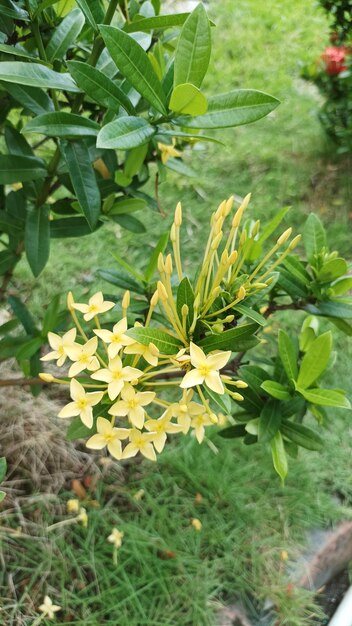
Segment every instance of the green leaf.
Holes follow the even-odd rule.
[[[226,416],[231,414],[231,400],[228,394],[221,395],[215,392],[208,387],[204,387],[204,394],[210,398],[217,406],[223,413]]]
[[[128,33],[139,32],[146,32],[150,30],[159,29],[164,29],[176,26],[182,26],[190,14],[191,13],[178,13],[180,14],[160,15],[150,17],[143,19],[139,19],[130,23],[126,23],[124,26],[124,31]]]
[[[169,158],[165,166],[166,167],[174,171],[183,176],[194,177],[198,176],[197,175],[197,173],[180,159],[176,158]]]
[[[337,279],[346,274],[348,270],[348,266],[346,262],[343,258],[334,258],[336,259],[331,259],[326,262],[317,274],[317,279],[321,282],[329,282]]]
[[[40,59],[30,54],[25,48],[18,46],[1,43],[0,46],[0,52],[2,52],[6,54],[11,54],[11,55],[29,59],[33,61],[39,61],[40,63]]]
[[[91,234],[92,230],[84,217],[70,217],[66,218],[61,218],[50,221],[50,234],[51,238],[56,238],[79,237]],[[96,230],[102,226],[102,223],[98,223],[96,228],[93,230]]]
[[[87,0],[76,0],[76,2],[80,8],[84,15],[88,23],[93,29],[95,31],[99,30],[98,29],[96,20]]]
[[[183,83],[185,84],[180,84],[175,87],[172,92],[169,104],[169,108],[173,111],[193,116],[202,115],[207,111],[208,106],[206,98],[199,89],[190,83]]]
[[[14,128],[14,127],[7,125],[9,126],[5,126],[4,132],[6,145],[8,150],[10,154],[14,155],[25,156],[34,156],[33,151],[31,147],[23,136]]]
[[[347,335],[352,337],[352,325],[345,321],[346,320],[335,318],[329,318],[329,319],[336,327]]]
[[[303,231],[303,242],[307,256],[308,260],[311,261],[322,249],[326,247],[326,233],[323,225],[321,221],[315,213],[311,213],[308,217],[305,223]]]
[[[174,84],[175,86],[187,83],[191,83],[197,87],[200,87],[208,68],[210,59],[211,49],[211,37],[209,20],[203,4],[199,3],[184,23],[178,42],[175,54],[175,65]]]
[[[130,116],[126,116],[117,119],[105,125],[100,131],[97,138],[97,148],[116,149],[127,150],[147,143],[154,134],[156,129],[147,122],[144,118]]]
[[[219,144],[220,145],[224,145],[224,143],[213,137],[203,135],[198,132],[186,132],[178,131],[176,128],[172,130],[166,130],[160,125],[157,130],[157,134],[155,138],[157,141],[161,141],[163,143],[167,143],[170,137],[177,138],[182,138],[191,140],[196,139],[197,141],[201,141]]]
[[[261,384],[261,388],[267,393],[274,398],[281,400],[286,400],[290,399],[290,394],[284,386],[280,383],[276,381],[270,380],[266,380]]]
[[[228,330],[227,330],[218,335],[211,335],[198,342],[199,347],[203,347],[206,353],[214,350],[230,350],[233,352],[240,352],[256,345],[259,341],[254,334],[258,328],[257,324],[242,324],[244,325]]]
[[[242,89],[244,90],[235,90],[228,93],[210,97],[208,100],[208,110],[206,114],[198,117],[179,117],[173,121],[181,126],[204,129],[213,128],[223,128],[236,126],[253,122],[265,116],[277,107],[280,102],[276,98],[260,91]]]
[[[339,390],[333,389],[327,389],[315,388],[306,390],[297,388],[297,392],[298,390],[308,402],[319,405],[324,406],[328,406],[340,408],[351,408],[350,402],[346,397],[344,393]]]
[[[27,259],[33,274],[36,278],[41,272],[49,259],[50,244],[49,208],[46,205],[39,208],[33,207],[28,210],[26,222],[25,235],[25,247]]]
[[[226,428],[222,430],[218,433],[220,437],[227,439],[238,438],[246,436],[247,432],[244,424],[237,424]]]
[[[352,290],[352,277],[348,277],[346,278],[342,278],[338,280],[332,285],[331,286],[336,296],[341,295],[351,290]]]
[[[144,295],[145,291],[143,286],[132,279],[127,275],[124,274],[120,271],[98,269],[97,274],[102,278],[108,282],[120,288],[125,290],[129,290],[140,295]]]
[[[160,82],[146,53],[133,38],[119,29],[111,26],[101,26],[100,29],[102,36],[113,60],[119,70],[123,75],[140,94],[157,110],[163,114],[167,114],[166,107],[166,98]]]
[[[119,215],[114,215],[110,218],[116,223],[117,223],[124,228],[134,233],[139,234],[146,232],[146,228],[144,224],[139,220],[133,216],[128,214],[123,214]]]
[[[55,28],[46,48],[46,54],[48,61],[52,62],[55,59],[62,59],[64,55],[71,45],[76,42],[76,40],[83,27],[85,21],[84,16],[80,9],[74,9],[64,18],[57,28]]]
[[[28,21],[29,17],[28,12],[19,7],[16,3],[11,0],[1,0],[1,4],[0,9],[1,16],[5,16],[10,18],[14,18],[16,20],[24,21]]]
[[[30,359],[32,356],[38,352],[45,341],[46,340],[40,337],[34,337],[36,338],[29,339],[26,344],[21,347],[17,350],[15,354],[16,358],[19,362],[21,361]]]
[[[69,425],[66,433],[66,437],[68,441],[72,441],[78,439],[85,439],[91,435],[92,435],[92,430],[87,428],[82,422],[79,416],[76,416]]]
[[[321,437],[313,430],[303,425],[288,421],[283,422],[280,430],[284,436],[297,445],[312,451],[320,451],[323,445],[323,441]]]
[[[42,65],[35,63],[31,63],[12,61],[10,62],[0,62],[0,80],[13,83],[47,89],[49,88],[63,90],[71,92],[79,92],[78,88],[68,73],[58,73]]]
[[[142,282],[144,281],[144,277],[133,267],[115,252],[113,255],[114,258],[118,263],[120,265],[129,273],[133,275],[137,280]]]
[[[148,346],[151,342],[155,344],[162,354],[171,355],[175,355],[180,350],[181,346],[179,339],[163,331],[151,328],[135,327],[128,330],[126,334],[137,342],[141,343]]]
[[[96,227],[100,214],[100,207],[101,203],[100,192],[97,183],[94,170],[91,164],[89,151],[86,145],[82,142],[66,142],[61,144],[61,149],[67,165],[70,177],[76,196],[89,225],[92,231]]]
[[[13,251],[9,250],[1,250],[0,253],[0,276],[2,276],[8,271],[12,269],[16,264],[19,261],[20,257],[16,255]]]
[[[11,307],[13,312],[20,321],[24,329],[28,335],[33,335],[37,333],[37,330],[33,319],[26,306],[18,297],[14,296],[9,296],[8,301]]]
[[[3,324],[0,325],[0,335],[6,335],[14,329],[18,327],[20,321],[14,318],[15,319],[11,319]]]
[[[262,443],[270,441],[275,437],[280,427],[281,421],[280,404],[275,400],[270,400],[265,403],[260,415],[259,421],[258,440]]]
[[[9,184],[19,182],[25,182],[46,177],[47,172],[44,164],[42,160],[35,157],[12,155],[0,155],[0,184]]]
[[[23,107],[32,113],[38,115],[54,110],[53,104],[47,93],[40,89],[33,87],[21,85],[17,85],[12,83],[4,83],[4,86],[9,94]]]
[[[46,310],[44,316],[42,328],[42,336],[46,338],[48,332],[53,330],[57,323],[59,315],[60,299],[60,295],[58,294],[53,297]]]
[[[307,286],[311,283],[311,278],[307,284],[302,282],[302,277],[297,278],[297,276],[292,273],[291,269],[287,270],[282,264],[279,271],[279,277],[278,282],[279,286],[287,292],[292,298],[294,300],[307,298],[308,294],[309,294]]]
[[[7,463],[5,457],[0,457],[0,481],[1,483],[4,479],[6,474],[7,468]]]
[[[181,281],[178,287],[177,292],[177,301],[176,305],[178,316],[182,325],[183,318],[182,313],[182,309],[183,305],[188,305],[188,314],[186,322],[187,324],[187,331],[192,323],[194,314],[194,294],[193,289],[188,277],[184,277]]]
[[[280,477],[283,483],[288,471],[288,466],[287,457],[281,433],[278,431],[275,436],[272,440],[271,445],[273,464],[276,471]]]
[[[0,490],[0,504],[3,501],[6,496],[6,493],[4,491]]]
[[[239,305],[233,306],[234,310],[238,311],[242,315],[251,319],[261,326],[266,326],[267,322],[266,318],[256,311],[242,304],[237,304]]]
[[[124,170],[123,172],[126,177],[131,180],[137,174],[141,168],[143,164],[148,151],[148,146],[149,145],[145,144],[136,148],[129,150],[126,157],[124,165]]]
[[[291,379],[296,380],[298,372],[297,360],[298,356],[294,344],[288,334],[280,328],[278,335],[278,345],[279,355],[283,365],[284,369],[289,380],[291,383]]]
[[[284,207],[278,211],[274,217],[274,218],[267,222],[259,236],[258,241],[263,244],[274,232],[280,224],[288,211],[290,207]]]
[[[91,120],[80,115],[64,112],[53,112],[40,115],[29,121],[24,127],[21,132],[25,134],[30,132],[57,137],[84,136],[96,136],[100,128],[99,124]]]
[[[325,302],[320,302],[318,306],[312,305],[306,305],[305,310],[315,315],[321,316],[351,319],[352,317],[352,306],[343,302],[339,302],[338,300],[333,300]]]
[[[145,199],[139,198],[133,198],[123,197],[122,199],[118,198],[107,212],[108,215],[115,215],[126,214],[142,210],[147,208],[147,203]]]
[[[304,390],[311,386],[322,374],[325,370],[328,364],[332,346],[332,335],[330,331],[321,335],[314,340],[305,354],[302,360],[297,380],[297,387]]]
[[[148,284],[152,279],[156,270],[159,254],[164,252],[165,249],[168,242],[169,237],[169,233],[167,232],[161,235],[157,243],[151,256],[147,267],[144,273],[144,279]]]
[[[127,95],[111,79],[106,76],[98,69],[83,62],[75,61],[68,61],[67,65],[70,72],[78,86],[83,91],[91,98],[100,104],[117,112],[121,105],[127,112],[132,115],[136,112]]]

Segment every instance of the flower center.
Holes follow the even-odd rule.
[[[134,409],[137,405],[138,407],[138,403],[136,399],[132,399],[128,401],[128,405],[129,409]]]
[[[210,373],[211,369],[212,368],[208,365],[205,364],[198,368],[201,375],[205,377]]]
[[[77,407],[82,410],[83,409],[87,407],[88,403],[86,399],[84,398],[82,398],[77,401]]]
[[[121,370],[117,370],[113,372],[112,371],[112,376],[113,380],[120,380],[122,378],[122,374]]]

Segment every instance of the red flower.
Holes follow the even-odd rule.
[[[325,70],[328,75],[338,75],[343,71],[347,69],[347,65],[345,64],[346,56],[351,50],[345,46],[341,46],[339,47],[335,46],[333,47],[327,47],[321,57],[325,64]]]

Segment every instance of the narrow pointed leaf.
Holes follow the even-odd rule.
[[[266,380],[261,384],[261,388],[267,393],[274,398],[281,400],[286,400],[290,399],[290,394],[287,390],[283,385],[276,381],[270,380]]]
[[[311,213],[308,217],[305,223],[303,231],[303,242],[307,256],[308,260],[312,260],[326,245],[326,233],[323,225],[321,221],[315,214]]]
[[[7,82],[3,84],[6,90],[19,104],[32,113],[39,115],[54,110],[53,104],[46,92],[39,88],[16,84]]]
[[[96,20],[87,0],[76,0],[76,2],[80,8],[84,15],[89,25],[96,31],[98,29]]]
[[[45,177],[47,172],[43,161],[35,157],[14,155],[0,155],[0,184],[9,184],[19,182],[25,182],[39,179]]]
[[[291,339],[287,333],[280,328],[278,336],[278,341],[279,355],[283,365],[285,371],[289,381],[296,380],[298,372],[297,359],[297,353],[294,345]]]
[[[34,276],[37,277],[41,272],[45,266],[49,258],[50,242],[49,209],[45,205],[39,208],[35,207],[28,210],[25,233],[25,247],[27,259]]]
[[[332,346],[332,335],[330,331],[321,335],[314,340],[302,360],[297,380],[297,386],[301,389],[306,389],[312,385],[321,375],[325,370],[328,364]]]
[[[97,137],[97,147],[102,148],[127,150],[147,143],[151,137],[155,134],[155,128],[142,118],[125,116],[115,120],[102,128]]]
[[[178,26],[182,26],[190,14],[191,13],[178,13],[180,14],[161,15],[140,19],[124,25],[124,31],[128,33],[137,32],[147,32],[154,29],[166,29],[172,27]]]
[[[205,352],[209,352],[213,350],[230,350],[234,352],[239,352],[243,350],[246,350],[258,344],[259,340],[254,334],[258,328],[258,324],[242,324],[244,325],[228,330],[227,330],[220,334],[214,334],[207,337],[198,342],[198,345],[203,348]]]
[[[287,457],[284,444],[280,431],[276,433],[276,434],[271,443],[272,456],[274,468],[280,477],[283,483],[287,475],[288,470],[288,466]]]
[[[50,88],[73,92],[79,92],[78,88],[69,74],[56,72],[44,66],[37,63],[30,63],[15,61],[10,62],[0,62],[0,80],[17,84],[45,88]]]
[[[53,34],[47,45],[46,51],[47,59],[52,62],[55,59],[62,59],[68,49],[76,40],[83,27],[85,20],[84,16],[80,9],[74,9],[65,17],[56,29],[54,29]]]
[[[68,142],[62,144],[61,148],[66,162],[73,187],[80,205],[90,227],[93,230],[97,224],[100,214],[100,209],[101,203],[100,192],[97,183],[94,170],[90,161],[89,150],[83,142]]]
[[[261,412],[259,420],[258,439],[261,443],[267,442],[273,439],[273,438],[277,433],[280,427],[281,422],[280,403],[273,399],[266,402]]]
[[[160,330],[149,328],[140,327],[135,327],[129,330],[128,330],[126,334],[133,339],[138,342],[148,346],[150,343],[154,343],[158,348],[162,354],[174,355],[180,350],[181,346],[180,340],[173,336],[172,336],[165,332]]]
[[[108,77],[103,73],[94,67],[82,62],[76,61],[69,61],[67,64],[70,72],[78,86],[92,99],[102,105],[117,112],[121,105],[129,114],[133,115],[135,111],[133,106],[126,94]]]
[[[323,441],[319,434],[304,425],[288,421],[284,421],[280,429],[283,435],[289,439],[289,440],[298,445],[309,450],[316,451],[320,451],[323,445]]]
[[[339,408],[351,408],[351,404],[343,392],[335,389],[326,389],[317,388],[313,389],[304,390],[298,389],[305,399],[309,402],[313,404],[324,406],[329,406]]]
[[[99,124],[82,116],[65,112],[54,112],[42,114],[29,121],[21,132],[25,134],[30,132],[52,136],[60,137],[81,136],[93,136],[97,135],[100,128]]]
[[[203,4],[199,3],[192,13],[188,17],[183,26],[178,42],[175,54],[175,65],[174,86],[184,83],[191,83],[197,87],[200,87],[207,71],[210,59],[211,47],[210,23]]]

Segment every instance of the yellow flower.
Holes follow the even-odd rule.
[[[77,344],[72,345],[66,349],[67,354],[73,362],[69,370],[68,375],[71,377],[75,376],[84,370],[94,371],[99,368],[99,361],[94,355],[98,346],[98,341],[97,337],[93,337],[83,345]]]
[[[96,315],[104,313],[111,309],[115,306],[115,303],[110,301],[104,301],[102,292],[98,292],[89,299],[88,304],[74,303],[72,305],[73,307],[83,313],[84,313],[84,320],[89,321],[95,317]]]
[[[67,513],[78,513],[79,509],[79,500],[77,499],[69,499],[66,504],[66,507]]]
[[[209,413],[204,412],[200,415],[197,415],[192,419],[191,426],[194,430],[194,434],[198,442],[202,444],[205,434],[205,426],[213,425],[214,423],[210,417]]]
[[[134,343],[133,339],[124,334],[127,330],[127,320],[125,316],[124,318],[114,325],[112,331],[104,329],[94,329],[95,334],[105,342],[108,346],[108,352],[109,358],[113,359],[118,353],[123,346],[126,346]]]
[[[57,366],[61,367],[64,363],[67,357],[67,348],[71,348],[74,344],[76,336],[76,329],[74,328],[67,332],[61,337],[55,333],[49,332],[48,335],[48,340],[49,344],[53,350],[46,355],[40,358],[43,361],[47,361],[57,359]]]
[[[204,413],[204,406],[191,400],[193,394],[193,390],[189,390],[185,396],[178,402],[173,404],[168,408],[168,412],[174,417],[176,417],[178,425],[182,426],[182,433],[187,434],[191,425],[192,416],[193,417]]]
[[[171,434],[176,433],[182,431],[182,426],[180,426],[171,422],[170,417],[168,411],[164,411],[166,412],[158,419],[152,419],[148,420],[145,424],[145,428],[149,431],[154,432],[154,436],[152,440],[154,446],[157,452],[161,453],[165,445],[167,438],[167,434]]]
[[[142,356],[149,364],[153,366],[157,366],[158,362],[159,351],[157,347],[152,342],[148,345],[144,345],[135,341],[133,344],[129,345],[124,348],[124,354],[134,354]]]
[[[58,415],[58,417],[65,418],[73,417],[79,415],[84,425],[91,429],[93,422],[93,412],[92,407],[99,403],[105,393],[101,392],[93,392],[87,393],[82,385],[76,380],[72,378],[70,385],[70,393],[73,401],[68,404],[62,409]]]
[[[97,371],[91,375],[91,379],[102,381],[108,383],[108,394],[110,399],[114,400],[122,390],[125,382],[130,382],[139,378],[143,373],[142,371],[136,368],[128,366],[124,367],[122,365],[121,357],[117,356],[113,359],[110,358],[108,368],[104,368]]]
[[[44,602],[39,607],[39,611],[43,612],[43,617],[47,617],[49,619],[54,619],[55,615],[54,614],[62,609],[59,605],[54,605],[50,597],[46,595],[44,598]]]
[[[121,392],[122,400],[117,401],[109,410],[109,414],[116,416],[127,416],[134,427],[141,429],[143,427],[145,416],[145,411],[143,407],[149,405],[154,399],[156,395],[154,392],[136,392],[132,385],[128,384],[125,384]]]
[[[139,451],[144,456],[150,460],[156,461],[156,457],[154,449],[152,442],[156,433],[143,433],[137,429],[131,429],[129,435],[130,441],[124,449],[122,458],[124,459],[129,458],[135,456]]]
[[[79,514],[76,519],[77,519],[77,521],[81,522],[83,527],[86,528],[87,528],[88,524],[88,516],[85,508],[83,507],[81,507],[79,513]]]
[[[204,382],[212,390],[217,393],[222,394],[224,393],[224,388],[220,377],[219,370],[223,368],[227,363],[231,355],[231,351],[218,351],[206,356],[202,349],[191,342],[190,347],[190,353],[191,363],[194,368],[185,375],[180,385],[181,388],[187,388],[202,384]]]
[[[108,536],[107,540],[111,543],[113,543],[115,548],[120,548],[122,544],[122,541],[124,534],[121,530],[120,532],[115,526],[112,530],[111,534]]]
[[[161,160],[164,165],[167,162],[169,158],[174,157],[178,157],[182,155],[182,153],[174,147],[175,143],[176,143],[174,139],[173,138],[172,144],[170,144],[158,143],[158,147],[161,153]]]
[[[126,439],[129,435],[129,429],[117,428],[113,427],[109,420],[102,417],[97,417],[97,434],[93,435],[86,443],[86,446],[91,449],[100,450],[107,446],[109,453],[115,458],[119,460],[122,458],[122,451],[121,440]]]
[[[196,531],[201,531],[202,529],[202,522],[197,518],[193,518],[191,521],[191,523],[193,527]]]

